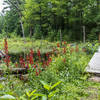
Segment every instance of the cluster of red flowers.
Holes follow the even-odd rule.
[[[31,48],[30,53],[29,60],[31,65],[35,64],[34,63],[33,58],[34,52]]]
[[[7,39],[5,39],[4,42],[4,46],[5,58],[4,60],[7,66],[8,68],[9,66],[10,60],[10,56],[8,54],[8,46]]]
[[[41,62],[43,60],[42,64],[42,68],[40,68],[38,62],[35,64],[34,63],[34,52],[31,48],[30,51],[29,55],[28,53],[25,60],[21,55],[19,61],[21,67],[25,68],[29,68],[29,64],[30,65],[34,68],[32,69],[35,69],[36,75],[37,77],[41,71],[41,69],[45,69],[47,65],[48,67],[49,65],[52,61],[52,57],[51,59],[49,51],[47,54],[46,52],[46,60],[41,58],[41,53],[39,49],[37,50],[37,54],[39,62]],[[5,39],[4,42],[4,50],[6,55],[5,60],[7,67],[9,67],[10,59],[10,57],[8,55],[8,46],[7,39]],[[60,50],[56,49],[60,47],[60,43],[57,43],[57,48],[53,48],[53,50],[51,54],[55,55],[54,54],[56,53],[58,56],[59,52],[59,51]],[[63,44],[63,48],[62,53],[65,54],[66,54],[67,49],[66,46],[69,46],[70,47],[70,44],[66,45],[68,44],[64,41],[62,44]],[[78,44],[75,49],[75,50],[72,48],[70,48],[70,54],[71,53],[74,51],[78,52],[79,50]],[[63,60],[64,64],[66,61],[65,57]],[[15,66],[18,67],[18,63],[16,63]]]
[[[39,49],[37,52],[37,56],[39,57],[39,61],[41,61],[41,54]]]
[[[61,44],[57,43],[57,47],[60,47],[60,45]]]
[[[66,52],[66,48],[64,47],[63,53],[65,54]]]
[[[25,67],[25,61],[21,55],[19,61],[21,66],[24,67]]]

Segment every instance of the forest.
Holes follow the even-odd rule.
[[[0,13],[0,100],[100,100],[100,75],[98,77],[95,74],[87,72],[86,69],[91,59],[95,53],[99,53],[98,49],[100,46],[100,0],[3,0],[4,7]],[[92,77],[96,77],[98,80],[93,80]]]
[[[62,37],[64,40],[73,41],[77,41],[75,40],[81,41],[83,40],[84,28],[85,26],[86,39],[89,40],[94,40],[98,39],[99,27],[100,23],[100,11],[99,13],[100,5],[100,1],[98,0],[55,0],[12,0],[4,0],[4,4],[8,4],[7,5],[3,10],[4,14],[1,14],[0,19],[0,33],[3,34],[5,33],[13,35],[14,34],[20,36],[28,36],[32,37],[32,36],[38,39],[42,38],[52,40],[50,41],[59,40],[59,35],[61,30]]]

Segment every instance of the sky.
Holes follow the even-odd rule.
[[[3,2],[3,0],[0,0],[0,14],[1,12],[2,11],[4,7]]]

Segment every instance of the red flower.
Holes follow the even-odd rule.
[[[39,73],[41,73],[42,72],[39,68]]]
[[[15,66],[18,67],[18,63],[15,63]]]
[[[28,65],[30,61],[29,55],[27,55],[26,58]]]
[[[64,41],[64,45],[66,45],[66,41]]]
[[[47,61],[46,64],[46,66],[49,66],[49,61]]]
[[[6,55],[4,60],[7,66],[8,67],[9,67],[10,59],[10,57],[8,55],[8,46],[7,39],[5,39],[4,42],[4,49],[5,55]]]
[[[37,53],[38,57],[42,56],[41,55],[40,50],[38,50]]]
[[[21,55],[19,61],[21,66],[24,67],[25,67],[25,62],[22,56]]]
[[[29,61],[31,65],[34,63],[33,60],[33,55],[34,53],[32,49],[30,51]]]
[[[66,48],[64,47],[63,53],[65,54],[66,52]]]
[[[41,54],[39,49],[37,52],[37,54],[39,58],[40,61],[41,59]]]
[[[8,52],[8,46],[7,39],[5,39],[4,42],[4,47],[5,53],[7,56]]]
[[[39,75],[38,68],[36,68],[36,76],[38,76]]]
[[[46,57],[48,58],[49,57],[49,53],[46,53]]]
[[[32,67],[36,68],[36,65],[35,65]]]
[[[60,45],[61,44],[57,43],[57,47],[60,47]]]
[[[48,58],[48,61],[49,63],[52,62],[52,58]]]
[[[4,60],[7,66],[8,67],[9,67],[10,59],[10,58],[7,54],[6,57]]]

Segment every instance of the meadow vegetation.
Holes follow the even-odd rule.
[[[70,100],[79,100],[84,99],[82,100],[87,100],[91,99],[91,95],[93,95],[95,92],[96,91],[92,89],[96,89],[97,93],[92,98],[97,99],[99,98],[99,88],[100,84],[94,82],[88,81],[88,79],[90,76],[89,74],[85,72],[85,69],[92,56],[97,49],[99,44],[96,42],[95,41],[95,46],[88,42],[85,44],[82,43],[78,44],[76,43],[70,44],[64,41],[61,46],[59,42],[55,42],[53,43],[46,41],[42,40],[44,45],[43,48],[41,47],[40,49],[45,49],[45,47],[48,48],[48,46],[52,46],[51,51],[50,51],[45,52],[45,57],[41,56],[42,55],[41,51],[39,52],[40,40],[35,40],[37,41],[32,42],[32,40],[26,39],[28,42],[25,44],[29,43],[32,47],[29,48],[29,46],[26,48],[34,50],[33,45],[35,46],[38,45],[36,53],[38,54],[34,56],[34,53],[32,56],[34,60],[29,62],[28,63],[27,57],[27,53],[31,54],[30,53],[30,51],[25,54],[25,58],[23,63],[25,63],[25,67],[19,60],[19,63],[16,67],[16,62],[8,61],[9,62],[9,66],[7,66],[7,62],[5,62],[1,60],[2,62],[0,65],[1,69],[2,68],[5,66],[9,69],[13,67],[14,68],[19,67],[24,68],[22,67],[28,68],[28,73],[27,80],[23,80],[25,79],[21,76],[22,77],[16,77],[13,75],[7,74],[9,75],[2,75],[7,79],[5,80],[0,82],[0,88],[1,92],[0,93],[2,99],[4,95],[5,98],[12,98],[9,96],[13,96],[12,99],[22,100]],[[8,54],[9,56],[9,46],[14,45],[13,49],[10,49],[12,52],[10,50],[10,53],[14,53],[13,50],[19,50],[18,52],[23,52],[16,48],[19,46],[20,48],[22,45],[23,39],[19,38],[18,40],[16,43],[12,42],[12,45],[10,41],[16,41],[15,39],[8,39]],[[17,46],[17,42],[21,41],[20,42],[18,45]],[[35,61],[35,56],[38,59],[36,60]],[[33,43],[38,43],[34,45]],[[49,45],[45,44],[48,43],[49,43]],[[25,45],[22,47],[23,49]],[[1,48],[5,48],[4,46]],[[13,57],[12,55],[10,58],[10,60],[12,56]],[[30,57],[29,60],[31,60]],[[5,45],[4,41],[3,42]]]

